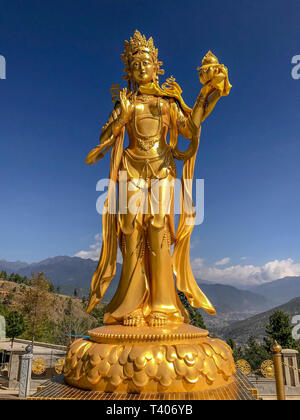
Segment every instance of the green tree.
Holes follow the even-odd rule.
[[[56,326],[57,324],[53,320],[46,317],[43,317],[42,321],[37,325],[36,332],[36,338],[38,341],[56,344]]]
[[[0,315],[5,317],[8,316],[9,311],[8,307],[3,303],[5,302],[1,303],[0,304]]]
[[[36,275],[32,274],[32,278],[30,280],[30,286],[24,290],[23,299],[23,311],[27,328],[25,333],[24,338],[31,339],[33,343],[35,340],[42,340],[44,336],[44,330],[46,325],[51,317],[51,312],[50,310],[53,297],[49,292],[50,286],[43,273],[41,272]]]
[[[2,270],[0,273],[0,280],[14,282],[16,283],[29,285],[29,279],[25,276],[26,277],[21,277],[20,275],[15,273],[11,273],[9,276],[6,272],[7,271]]]
[[[0,274],[0,279],[4,281],[7,280],[7,275],[6,271],[2,270]]]
[[[54,284],[51,282],[49,282],[49,291],[50,293],[54,293],[55,291]]]
[[[93,329],[97,326],[95,320],[90,317],[84,318],[80,318],[65,316],[62,320],[57,323],[56,328],[55,342],[62,345],[66,345],[70,336],[86,336],[89,329]]]
[[[104,324],[104,320],[103,322],[105,311],[106,313],[106,306],[104,305],[99,307],[100,306],[95,307],[91,313],[89,314],[92,316],[97,320],[97,327],[103,326]]]
[[[83,310],[86,310],[88,302],[87,298],[88,297],[84,296],[82,298],[82,306]]]
[[[187,298],[186,297],[183,292],[179,292],[179,297],[183,305],[187,311],[190,318],[190,324],[197,327],[204,329],[206,329],[206,327],[203,318],[201,314],[197,308],[193,308],[189,303]]]
[[[19,336],[25,331],[26,327],[23,315],[22,314],[17,312],[18,311],[10,311],[5,318],[6,324],[6,334],[12,341],[11,347],[13,347],[14,339]]]
[[[20,284],[21,283],[23,282],[23,278],[18,274],[15,274],[14,279],[13,281]]]
[[[292,336],[292,331],[293,327],[290,321],[290,318],[288,314],[280,310],[276,310],[269,318],[269,324],[266,325],[265,330],[267,337],[264,338],[264,344],[266,349],[270,349],[271,345],[273,344],[275,340],[284,348],[288,348],[297,349],[299,345],[296,340]]]
[[[73,310],[73,305],[72,298],[69,297],[67,303],[67,308],[64,309],[64,311],[65,315],[70,316]]]
[[[10,292],[6,294],[4,299],[3,302],[6,305],[10,305],[12,303],[13,297],[13,293]]]
[[[247,345],[244,350],[244,357],[248,362],[251,366],[252,370],[257,370],[260,366],[263,361],[267,359],[270,359],[271,355],[269,351],[266,350],[264,346],[257,342],[257,341],[254,336],[250,336],[248,340]]]
[[[15,278],[15,274],[13,273],[12,273],[8,276],[7,280],[13,282]]]
[[[235,342],[232,338],[229,338],[226,342],[231,348],[233,352],[233,355],[234,361],[237,361],[245,358],[243,350],[241,346],[237,346]]]
[[[102,320],[103,318],[103,314],[101,313],[101,309],[96,308],[92,311],[94,316],[90,316],[86,315],[83,317],[78,317],[74,303],[70,297],[67,302],[67,307],[64,311],[65,314],[64,318],[57,323],[56,328],[55,343],[66,345],[68,342],[71,336],[82,336],[87,335],[88,330],[95,328],[99,326],[99,320],[102,314]]]

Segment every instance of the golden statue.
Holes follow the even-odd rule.
[[[111,90],[115,104],[108,121],[102,129],[99,145],[88,154],[86,164],[95,164],[111,149],[110,182],[103,214],[103,243],[99,263],[92,279],[88,313],[102,299],[116,271],[117,250],[118,242],[123,256],[122,272],[118,287],[106,310],[104,321],[105,326],[89,332],[90,339],[77,340],[71,347],[66,361],[65,374],[66,381],[70,384],[84,388],[112,392],[158,392],[196,390],[227,385],[231,382],[235,368],[229,347],[219,340],[208,337],[208,331],[189,326],[189,317],[179,298],[177,290],[183,292],[193,307],[200,307],[211,314],[215,314],[214,307],[197,285],[190,266],[189,245],[195,219],[195,210],[185,203],[191,200],[191,191],[186,185],[191,185],[202,123],[210,113],[221,96],[228,95],[231,87],[228,79],[227,68],[209,51],[202,61],[202,66],[198,68],[200,81],[203,85],[192,110],[185,104],[181,96],[182,90],[171,76],[160,88],[159,77],[163,72],[152,38],[147,39],[136,30],[134,36],[125,42],[123,58],[128,87],[120,90],[115,84]],[[181,185],[180,217],[176,235],[174,225],[174,182],[177,177],[175,159],[184,161]],[[178,134],[190,141],[185,152],[178,149]],[[119,185],[119,207],[116,211],[115,184]],[[129,138],[129,147],[123,148],[125,129]],[[170,245],[174,245],[173,254]]]

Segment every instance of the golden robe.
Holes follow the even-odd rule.
[[[174,233],[173,192],[169,197],[171,212],[167,215],[163,214],[163,222],[159,216],[151,214],[144,215],[136,214],[132,224],[125,222],[127,216],[104,212],[102,217],[103,229],[103,240],[102,249],[98,266],[92,278],[90,300],[87,312],[91,311],[102,299],[116,271],[117,247],[118,237],[123,256],[123,265],[121,279],[117,290],[112,300],[108,305],[105,317],[105,323],[123,322],[124,317],[138,308],[142,309],[143,314],[146,318],[150,312],[162,310],[168,315],[171,322],[188,322],[188,316],[180,301],[174,284],[173,273],[176,279],[176,286],[178,290],[183,292],[193,307],[200,307],[212,314],[216,313],[211,303],[198,286],[191,269],[189,251],[191,234],[194,226],[195,214],[187,214],[184,205],[184,200],[190,192],[185,187],[184,179],[193,179],[196,154],[199,145],[200,131],[195,127],[191,118],[191,110],[182,100],[180,88],[174,81],[170,87],[165,85],[163,89],[154,83],[139,88],[141,93],[152,95],[170,100],[169,150],[156,161],[148,162],[145,169],[145,162],[141,162],[127,149],[123,151],[124,128],[116,138],[112,135],[105,143],[98,146],[89,153],[85,163],[91,164],[100,159],[111,148],[110,178],[113,182],[109,185],[107,197],[104,207],[114,209],[114,185],[118,180],[118,170],[125,170],[129,175],[129,181],[146,170],[146,179],[176,178],[174,158],[184,161],[184,165],[181,186],[181,212],[176,237]],[[159,268],[160,264],[154,264],[161,257],[161,264],[170,257],[172,272],[167,274],[168,287],[163,286],[166,279],[162,277],[155,284],[151,284],[151,271],[156,278],[160,273],[154,273],[154,266]],[[191,140],[189,147],[185,152],[179,151],[177,145],[178,133]],[[135,248],[129,251],[124,249],[124,236],[136,233]],[[145,233],[145,227],[150,223],[161,230],[155,239]],[[118,117],[115,109],[106,126]],[[171,243],[174,243],[173,256],[167,257]],[[157,254],[158,249],[163,246],[165,239],[169,243]],[[150,241],[156,249],[156,253],[151,247]],[[152,308],[154,302],[158,302],[157,307]],[[135,253],[135,258],[131,257]]]

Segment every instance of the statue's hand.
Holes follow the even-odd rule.
[[[213,92],[215,90],[214,87],[213,88],[209,82],[205,84],[201,89],[200,96],[206,99],[208,99],[208,98]]]
[[[120,91],[120,100],[121,110],[120,117],[126,124],[131,118],[132,114],[134,107],[134,106],[130,101],[127,96],[127,89],[125,88]]]

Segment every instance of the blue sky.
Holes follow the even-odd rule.
[[[227,275],[254,275],[259,272],[260,281],[270,280],[269,267],[273,277],[300,273],[300,223],[299,219],[300,197],[299,189],[300,181],[300,122],[299,115],[300,81],[291,77],[292,57],[300,54],[299,0],[265,0],[261,1],[233,0],[208,2],[198,1],[162,1],[154,6],[143,0],[90,1],[3,1],[0,10],[0,54],[6,58],[7,80],[0,80],[1,140],[1,185],[0,258],[31,262],[58,255],[72,255],[95,248],[95,235],[101,231],[101,221],[94,205],[99,194],[95,188],[97,180],[108,175],[109,157],[94,166],[84,165],[85,155],[97,144],[101,126],[105,123],[112,106],[110,88],[112,83],[122,83],[123,67],[120,55],[123,51],[123,43],[137,28],[148,37],[153,36],[165,73],[160,82],[172,74],[181,86],[186,103],[192,106],[200,90],[196,69],[205,53],[211,49],[228,68],[233,87],[229,96],[221,100],[203,126],[195,176],[205,179],[205,221],[193,232],[191,253],[195,269],[208,278],[220,279],[227,268]],[[227,262],[219,265],[213,265],[225,258]]]

